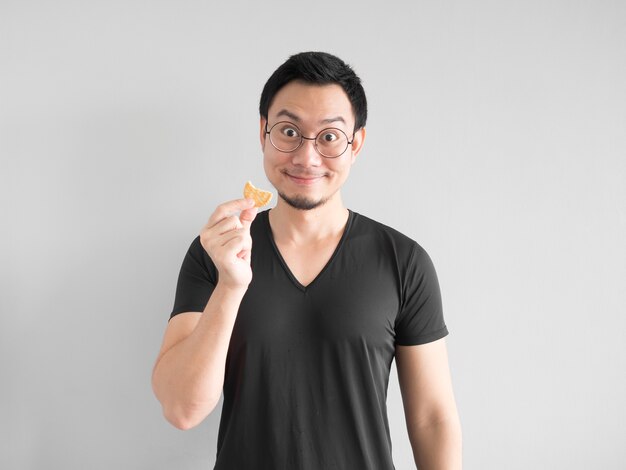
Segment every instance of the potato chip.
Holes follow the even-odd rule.
[[[269,203],[272,197],[272,193],[267,191],[262,190],[254,187],[250,181],[245,184],[243,193],[245,198],[250,198],[254,200],[256,207],[261,207]]]

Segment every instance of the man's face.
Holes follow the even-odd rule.
[[[313,140],[304,140],[298,149],[288,152],[281,152],[274,147],[266,133],[266,121],[261,117],[261,142],[264,153],[264,169],[269,180],[276,189],[280,197],[291,206],[299,209],[308,210],[321,206],[337,195],[339,190],[349,175],[349,171],[362,145],[365,133],[364,129],[358,130],[353,139],[354,117],[351,104],[346,94],[339,85],[314,85],[293,81],[284,86],[276,95],[268,111],[267,130],[280,121],[288,121],[296,125],[304,137],[313,138],[323,129],[336,128],[343,131],[352,143],[341,156],[334,158],[324,158],[316,149]]]

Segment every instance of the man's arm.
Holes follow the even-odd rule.
[[[187,429],[199,424],[214,408],[220,398],[223,386],[226,358],[230,339],[240,304],[252,277],[250,264],[251,250],[250,225],[256,214],[256,208],[252,208],[252,202],[241,199],[221,204],[212,215],[200,234],[201,244],[219,271],[219,279],[203,312],[188,312],[177,315],[171,319],[166,330],[162,346],[154,367],[152,377],[153,390],[163,409],[164,414],[168,421],[178,428]],[[231,214],[241,210],[239,218]]]
[[[416,464],[419,470],[460,470],[462,466],[462,453],[461,428],[452,388],[445,340],[441,339],[430,343],[414,346],[396,346],[396,364],[405,413],[407,428]]]
[[[166,330],[161,350],[155,364],[152,377],[153,390],[162,407],[164,416],[171,424],[180,429],[185,430],[196,426],[214,409],[218,402],[222,392],[226,357],[230,339],[240,302],[245,292],[232,292],[224,289],[218,284],[212,294],[203,313],[193,312],[179,314],[171,319]]]

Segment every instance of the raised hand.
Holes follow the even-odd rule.
[[[250,234],[250,226],[256,215],[258,210],[254,205],[254,201],[247,199],[237,199],[219,205],[209,219],[207,223],[201,230],[200,237],[202,245],[207,253],[211,258],[219,272],[219,278],[218,283],[226,287],[237,288],[247,288],[252,278],[252,273],[250,265],[252,242]]]

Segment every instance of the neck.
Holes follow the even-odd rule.
[[[311,210],[303,210],[295,209],[279,198],[276,207],[269,211],[269,220],[273,235],[277,241],[299,245],[306,245],[339,236],[343,233],[348,218],[349,212],[344,206],[339,193],[321,206]]]

